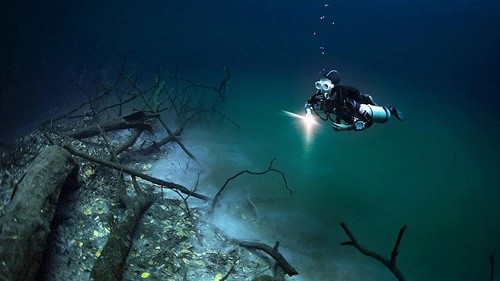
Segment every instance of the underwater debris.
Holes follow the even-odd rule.
[[[186,188],[181,184],[163,181],[147,175],[145,171],[154,167],[156,162],[168,153],[166,144],[181,145],[177,137],[182,133],[187,122],[204,113],[205,108],[200,108],[198,100],[192,97],[174,97],[188,92],[181,88],[177,92],[167,91],[165,87],[156,92],[155,112],[141,111],[129,114],[122,114],[129,102],[140,102],[142,97],[149,102],[150,90],[140,90],[135,80],[122,69],[117,80],[110,85],[101,85],[102,92],[95,94],[80,106],[66,114],[52,118],[31,134],[20,139],[10,151],[6,151],[1,158],[0,193],[2,197],[0,212],[6,206],[17,182],[22,178],[30,163],[46,145],[61,146],[73,154],[74,159],[80,168],[77,175],[81,187],[70,204],[66,217],[51,229],[48,250],[44,254],[45,263],[41,267],[37,277],[53,280],[88,280],[92,276],[97,280],[105,276],[100,269],[105,268],[110,269],[110,263],[98,262],[109,255],[106,245],[114,237],[125,238],[130,249],[110,274],[126,280],[225,280],[229,277],[244,280],[269,271],[269,265],[258,256],[238,246],[208,222],[206,205],[188,206],[192,200],[211,199]],[[129,92],[130,99],[122,99],[114,104],[105,104],[104,100],[113,100],[109,95],[111,89],[117,89],[123,86],[124,80],[135,92]],[[177,129],[171,131],[158,114],[167,111],[169,106],[181,120]],[[231,75],[226,67],[226,76],[218,88],[211,88],[185,80],[188,88],[213,89],[223,98]],[[133,204],[141,195],[155,200],[143,201],[146,205],[137,207],[145,212],[128,212],[124,208]],[[147,135],[158,128],[159,121],[167,132],[167,137],[159,140],[153,135]],[[161,185],[173,187],[187,195],[165,192]],[[130,123],[131,119],[142,120],[135,125],[117,128]],[[198,173],[178,164],[183,173]],[[136,224],[120,224],[131,217]],[[115,233],[116,228],[130,230],[119,234]],[[125,174],[132,174],[131,178],[121,178]],[[184,80],[175,77],[179,83]],[[135,192],[137,197],[130,197]],[[180,102],[174,105],[169,102]],[[143,177],[141,181],[135,177]],[[157,79],[161,83],[165,80]]]

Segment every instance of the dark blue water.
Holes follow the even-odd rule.
[[[47,116],[66,89],[83,75],[107,75],[128,53],[145,78],[159,67],[171,69],[178,64],[183,73],[203,81],[219,79],[223,65],[229,65],[233,74],[226,103],[220,108],[242,126],[241,150],[257,164],[263,165],[275,156],[288,175],[298,200],[293,207],[315,218],[322,226],[315,228],[318,244],[329,246],[317,258],[324,268],[330,267],[329,260],[348,256],[366,266],[368,258],[356,256],[355,250],[337,247],[344,238],[337,222],[345,220],[365,243],[379,251],[388,254],[400,226],[407,223],[408,229],[401,248],[400,267],[410,280],[486,280],[488,275],[488,254],[500,245],[500,194],[499,187],[500,155],[497,141],[500,131],[497,113],[500,70],[500,5],[493,1],[365,1],[281,1],[178,1],[87,1],[77,4],[57,0],[51,4],[38,1],[6,2],[1,10],[0,129],[3,140],[10,140]],[[371,95],[380,103],[397,105],[405,114],[406,121],[377,124],[363,133],[334,133],[325,122],[318,128],[311,142],[307,143],[299,126],[280,110],[301,112],[305,101],[314,91],[314,83],[322,69],[338,68],[345,84],[350,84]],[[372,280],[385,280],[375,276]]]

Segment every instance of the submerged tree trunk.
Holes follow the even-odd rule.
[[[126,188],[123,179],[119,180],[117,193],[118,199],[127,207],[121,220],[115,222],[113,219],[110,220],[111,224],[109,237],[102,251],[101,256],[97,259],[91,272],[91,276],[94,281],[117,281],[122,280],[123,271],[125,267],[125,263],[133,243],[133,238],[142,215],[148,210],[155,201],[157,197],[141,190],[134,176],[133,181],[135,190],[138,195],[134,198],[129,197],[126,193]]]
[[[76,179],[78,166],[66,150],[58,146],[48,146],[35,159],[18,185],[11,201],[0,220],[0,275],[2,280],[34,280],[40,264],[50,230],[50,225],[55,212],[60,192],[65,184],[76,184]]]

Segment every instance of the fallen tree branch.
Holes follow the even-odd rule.
[[[275,263],[274,267],[273,268],[273,276],[268,275],[264,274],[265,275],[259,275],[253,278],[251,281],[284,281],[286,280],[285,277],[286,274],[282,267]]]
[[[101,134],[101,131],[107,132],[125,129],[129,129],[133,128],[141,130],[151,130],[151,126],[147,122],[154,118],[158,117],[157,114],[152,114],[141,111],[140,111],[124,116],[118,117],[102,122],[102,123],[86,127],[85,127],[68,133],[64,135],[70,137],[77,139],[81,139],[90,137],[95,136]]]
[[[117,103],[106,106],[99,110],[96,114],[99,115],[107,110],[112,109],[116,107],[119,107],[119,115],[122,111],[122,106],[134,100],[138,97],[137,94],[133,94],[127,93],[128,94],[131,96],[127,99],[125,100],[119,100],[119,102]]]
[[[293,195],[292,191],[288,186],[284,173],[277,169],[273,168],[273,164],[276,159],[277,158],[273,158],[270,163],[268,168],[264,171],[260,172],[255,172],[247,170],[241,171],[233,176],[227,179],[223,186],[220,189],[215,195],[211,205],[211,212],[213,212],[218,201],[222,193],[229,183],[236,178],[244,174],[258,175],[262,175],[272,171],[277,173],[281,175],[285,185],[285,188],[289,191],[291,195]]]
[[[190,196],[191,195],[188,195],[185,197],[176,190],[173,190],[178,193],[179,196],[183,201],[186,208],[185,210],[184,210],[188,217],[191,216],[191,211],[189,207],[188,202],[187,202]],[[197,188],[198,188],[201,171],[200,171],[197,176],[197,180],[195,184],[195,186],[192,192],[196,192]],[[179,206],[182,210],[183,208]]]
[[[100,126],[98,124],[98,128],[99,128],[101,133],[101,137],[103,140],[110,154],[110,160],[117,162],[118,162],[118,158],[117,154],[111,145],[111,144],[106,134]]]
[[[156,200],[157,196],[147,193],[141,190],[134,175],[132,177],[133,186],[137,194],[133,201],[128,195],[125,201],[126,208],[122,219],[116,222],[110,224],[110,233],[107,241],[99,257],[92,268],[91,275],[95,281],[100,281],[121,280],[126,260],[132,246],[134,234],[136,231],[139,221],[144,213]],[[119,181],[119,184],[124,184],[124,181]]]
[[[178,77],[177,74],[178,71],[176,70],[175,74],[172,78],[172,79],[185,82],[197,88],[209,89],[212,90],[218,94],[221,100],[225,100],[226,95],[225,97],[227,86],[231,79],[232,74],[227,66],[224,66],[224,72],[225,76],[221,81],[218,87],[201,84],[188,79]]]
[[[277,240],[273,248],[263,243],[243,241],[236,241],[237,244],[241,246],[246,248],[257,249],[262,251],[266,253],[273,258],[276,262],[284,271],[287,275],[291,276],[298,275],[298,273],[294,267],[290,264],[278,250],[279,244]]]
[[[235,265],[232,265],[232,266],[228,272],[219,280],[221,281],[226,281],[234,271]]]
[[[218,125],[220,125],[223,119],[227,120],[235,126],[238,131],[240,128],[239,124],[238,124],[233,120],[229,117],[223,113],[215,109],[215,107],[212,108],[213,113],[215,113],[221,116],[221,117],[218,122]]]
[[[402,238],[407,227],[406,225],[403,225],[400,230],[396,241],[392,251],[390,260],[375,252],[367,249],[360,244],[359,244],[357,240],[344,222],[341,222],[340,225],[348,237],[349,237],[350,241],[346,241],[341,243],[342,246],[348,245],[353,246],[360,252],[364,255],[371,257],[375,259],[385,265],[393,274],[399,281],[404,281],[405,279],[401,271],[397,268],[396,261],[397,256],[399,252],[398,251]]]
[[[42,256],[47,247],[47,241],[61,190],[77,184],[78,166],[68,152],[58,146],[49,146],[42,151],[33,161],[20,182],[14,196],[0,219],[0,280],[34,280],[42,260]]]
[[[105,160],[111,161],[111,160],[117,163],[118,163],[118,155],[125,151],[126,150],[130,147],[135,144],[136,140],[137,140],[144,130],[139,128],[140,129],[134,129],[132,133],[118,148],[114,149],[113,148],[110,142],[107,137],[105,132],[101,130],[101,137],[103,138],[104,142],[106,145],[110,154],[110,156]]]
[[[175,141],[174,137],[178,137],[181,133],[183,128],[178,128],[174,133],[173,131],[173,136],[169,135],[162,139],[161,140],[152,142],[149,146],[146,147],[141,149],[141,153],[146,155],[154,152],[157,151],[163,146],[170,142]]]
[[[130,82],[133,86],[139,93],[139,95],[143,101],[146,107],[152,112],[159,113],[157,112],[156,112],[154,106],[150,105],[150,104],[145,96],[145,93],[149,91],[149,90],[157,87],[161,82],[159,78],[160,77],[158,77],[155,85],[149,89],[145,91],[141,90],[134,79],[128,75],[122,72],[121,75]],[[195,156],[189,151],[179,139],[175,136],[173,132],[158,114],[157,118],[166,131],[188,156],[193,159],[196,160]]]
[[[131,175],[135,176],[142,179],[160,186],[160,187],[165,188],[177,190],[180,192],[205,201],[209,201],[211,198],[207,196],[191,191],[185,187],[181,185],[171,182],[166,181],[153,177],[130,168],[116,163],[99,158],[91,156],[76,150],[72,148],[65,144],[64,148],[69,151],[73,155],[78,156],[92,162],[97,163],[102,165],[122,172]]]
[[[120,108],[119,113],[123,105],[134,100],[138,96],[130,92],[125,93],[132,97],[123,102],[120,98],[117,104],[107,106],[99,110],[97,104],[101,102],[115,91],[123,92],[121,85],[124,80],[122,76],[118,75],[112,85],[97,82],[95,93],[88,92],[82,83],[87,70],[85,69],[83,73],[80,76],[79,81],[75,83],[76,88],[72,91],[80,91],[87,96],[87,100],[81,103],[80,105],[63,115],[58,117],[52,117],[43,123],[44,126],[49,123],[52,124],[63,119],[77,119],[84,118],[87,113],[91,112],[91,114],[97,116],[110,109],[116,107]],[[125,72],[128,61],[128,54],[123,60],[120,69],[121,72]],[[87,111],[83,109],[87,107]],[[82,110],[85,113],[81,114]]]
[[[118,147],[115,151],[116,155],[119,155],[133,145],[134,145],[137,140],[140,136],[144,130],[141,128],[135,128],[133,132],[122,145]]]

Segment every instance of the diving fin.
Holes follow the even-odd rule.
[[[387,108],[388,108],[391,114],[391,115],[395,116],[398,120],[403,121],[403,116],[402,112],[399,111],[396,107],[392,106],[388,106]]]

